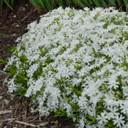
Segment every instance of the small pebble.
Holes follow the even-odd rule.
[[[4,100],[5,104],[8,105],[9,104],[9,100],[5,99]]]
[[[16,18],[16,15],[12,16],[15,18]]]
[[[26,9],[23,7],[21,7],[17,10],[20,12],[25,12]]]

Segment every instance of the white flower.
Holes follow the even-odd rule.
[[[84,128],[85,124],[85,119],[83,118],[79,120],[81,121],[80,122],[78,127],[80,128]]]
[[[125,124],[124,118],[126,118],[121,115],[117,115],[116,117],[115,115],[115,119],[113,121],[116,126],[120,128]]]
[[[17,90],[17,87],[18,85],[15,84],[14,80],[15,81],[16,76],[15,76],[8,82],[8,85],[9,85],[9,90],[8,90],[11,93]],[[20,84],[19,84],[20,85]]]
[[[117,116],[118,109],[117,108],[112,106],[108,106],[108,111],[109,109],[110,113],[108,113],[107,117],[108,115],[108,118],[113,118],[116,114]]]
[[[34,64],[28,69],[30,70],[27,70],[27,75],[28,77],[32,77],[34,72],[36,71],[39,65],[38,63]]]
[[[109,87],[110,89],[114,88],[114,89],[118,88],[118,84],[120,83],[116,82],[117,77],[115,75],[111,75],[111,77],[109,79]]]
[[[125,102],[120,106],[121,112],[128,115],[128,102],[126,101],[127,102],[123,101]]]
[[[101,113],[101,115],[98,115],[97,120],[98,120],[98,124],[101,125],[106,124],[108,121],[106,114],[107,113]]]

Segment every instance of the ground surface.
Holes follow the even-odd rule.
[[[39,117],[38,113],[36,113],[32,114],[30,108],[32,105],[31,101],[30,101],[24,97],[19,96],[15,93],[11,94],[8,93],[7,85],[6,81],[5,83],[4,81],[7,76],[2,71],[5,65],[1,63],[0,64],[0,128],[31,128],[35,127],[40,128],[73,128],[71,121],[67,120],[64,118],[54,118],[53,116],[45,117],[39,119]],[[0,15],[0,58],[6,59],[10,57],[10,53],[8,49],[14,45],[16,45],[15,40],[24,33],[26,32],[26,25],[35,20],[39,20],[40,15],[41,15],[47,12],[38,12],[32,5],[27,2],[29,0],[20,0],[15,2],[18,2],[16,3],[15,3],[13,12],[6,7],[3,8],[3,12]]]

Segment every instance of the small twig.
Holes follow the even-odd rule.
[[[16,121],[14,122],[22,125],[24,125],[34,127],[36,128],[37,126],[33,124],[28,123],[20,121]]]
[[[7,75],[7,73],[1,70],[0,71],[0,75]]]
[[[5,27],[1,28],[0,29],[2,30],[6,30],[11,31],[20,32],[20,30],[13,29],[3,28]]]
[[[6,36],[0,37],[0,39],[10,38],[22,36],[20,35],[13,35],[9,36]]]
[[[39,126],[43,127],[49,124],[48,122],[42,122],[44,123],[39,123],[41,124],[37,125],[37,127],[41,127]]]
[[[2,115],[12,113],[12,111],[10,110],[6,110],[4,111],[0,111],[0,115]]]
[[[28,18],[29,14],[27,15],[21,20],[22,22]]]
[[[119,12],[122,8],[123,4],[122,4],[119,9]]]
[[[32,13],[36,11],[36,10],[35,8],[33,12],[33,10],[28,13],[21,21],[22,22],[27,19],[29,15],[33,14]]]
[[[8,80],[9,76],[6,76],[6,77],[3,82],[3,87],[7,82],[8,84]]]
[[[0,122],[14,121],[16,119],[14,118],[10,118],[5,120],[0,120]]]

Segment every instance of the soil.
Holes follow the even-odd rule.
[[[72,121],[65,118],[56,118],[51,115],[52,116],[44,117],[40,118],[38,113],[31,113],[31,106],[33,106],[32,102],[30,100],[15,93],[10,94],[9,92],[8,94],[8,86],[5,80],[7,79],[7,74],[2,71],[5,66],[4,64],[0,62],[0,128],[73,128]],[[40,16],[41,15],[45,13],[46,13],[46,11],[42,11],[40,12],[33,7],[28,1],[29,0],[19,0],[15,2],[14,3],[13,11],[6,7],[7,6],[3,7],[2,11],[0,15],[0,58],[4,59],[8,59],[11,55],[11,51],[10,53],[9,50],[12,46],[16,44],[15,40],[24,33],[26,32],[27,23],[28,24],[35,20],[39,20]]]

